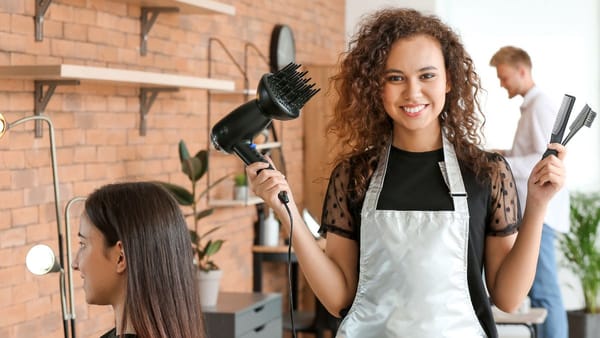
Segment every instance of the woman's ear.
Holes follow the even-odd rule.
[[[126,257],[124,251],[123,246],[121,241],[116,242],[116,249],[118,252],[116,271],[118,273],[122,273],[126,271],[127,265]]]
[[[447,70],[446,79],[446,94],[450,92],[451,91],[451,87],[450,76],[449,72]]]

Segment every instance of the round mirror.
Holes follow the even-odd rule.
[[[270,42],[270,64],[271,72],[273,73],[281,69],[290,63],[295,61],[295,42],[292,30],[289,26],[282,24],[277,24],[273,29]]]
[[[49,246],[43,244],[39,244],[32,247],[28,252],[26,258],[26,265],[28,270],[32,273],[38,275],[42,275],[46,274],[50,272],[56,272],[60,271],[60,265],[56,258],[55,254]]]
[[[5,119],[3,115],[0,112],[0,137],[2,137],[5,132],[7,128],[7,124]]]

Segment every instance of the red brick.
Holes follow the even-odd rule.
[[[38,222],[39,218],[37,205],[32,207],[26,207],[13,209],[11,210],[12,216],[12,220],[13,226],[20,226],[32,224]]]

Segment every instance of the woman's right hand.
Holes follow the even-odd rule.
[[[287,181],[282,173],[276,169],[268,169],[270,164],[273,168],[274,166],[271,162],[271,164],[263,162],[256,162],[246,166],[246,173],[249,181],[249,185],[256,195],[264,200],[266,204],[276,212],[285,210],[282,204],[277,195],[284,190],[288,194],[289,202],[293,204],[293,197]]]

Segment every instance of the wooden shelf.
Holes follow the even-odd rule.
[[[268,143],[264,143],[256,144],[256,149],[258,150],[271,149],[276,148],[280,148],[281,146],[281,142],[266,142]]]
[[[232,199],[230,200],[210,199],[208,203],[210,207],[223,207],[246,206],[254,205],[259,204],[264,202],[261,198],[254,196],[255,197],[250,197],[249,196],[247,200],[236,200]]]
[[[58,64],[56,65],[50,65],[0,66],[0,78],[43,80],[84,80],[101,82],[116,83],[124,85],[133,85],[155,87],[180,87],[200,89],[221,90],[225,91],[234,89],[234,82],[230,81],[163,73],[109,68],[67,64]]]
[[[211,90],[211,94],[218,95],[244,95],[249,96],[253,98],[255,98],[257,94],[257,90],[255,89],[235,89],[231,91],[215,90]]]
[[[173,7],[178,8],[180,14],[216,14],[235,15],[235,7],[217,1],[205,0],[122,0],[122,2],[138,5],[142,7]]]
[[[217,1],[209,0],[121,0],[124,2],[141,6],[142,7],[141,26],[141,38],[142,40],[140,50],[141,55],[146,55],[146,42],[148,33],[156,20],[158,14],[163,13],[200,14],[216,14],[235,15],[235,7]],[[43,27],[44,17],[53,0],[35,1],[35,14],[34,18],[35,28],[35,37],[36,41],[43,41]]]
[[[58,85],[78,85],[80,81],[101,82],[122,85],[134,85],[140,87],[140,135],[144,136],[146,132],[146,117],[158,93],[178,91],[181,87],[185,88],[215,90],[234,90],[234,82],[230,81],[199,77],[162,73],[88,66],[65,64],[58,64],[54,65],[32,65],[0,66],[0,78],[15,79],[24,79],[35,80],[34,105],[35,115],[41,115]],[[41,124],[36,123],[35,132],[36,137],[42,137]]]

